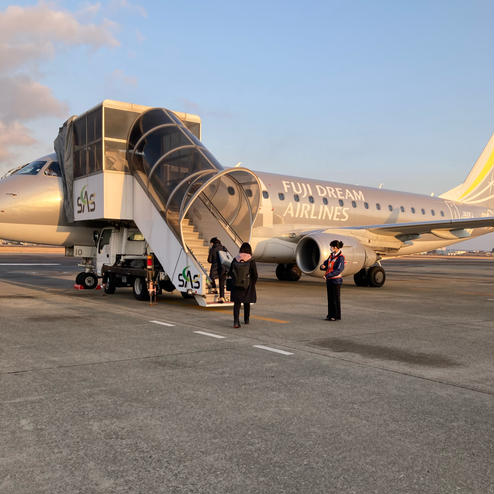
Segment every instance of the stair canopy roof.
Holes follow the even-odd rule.
[[[172,111],[161,108],[153,108],[140,115],[132,126],[128,139],[127,158],[132,172],[177,236],[186,245],[181,226],[182,221],[186,216],[196,224],[198,220],[194,215],[206,210],[217,219],[219,225],[234,239],[236,244],[250,239],[251,229],[260,203],[260,184],[255,174],[244,168],[234,168],[225,170],[217,160]]]

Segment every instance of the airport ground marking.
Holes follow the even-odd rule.
[[[269,351],[277,353],[288,356],[291,355],[293,355],[293,353],[278,349],[262,345],[253,345],[253,347]]]
[[[156,324],[166,326],[173,327],[176,325],[174,324],[168,323],[160,321],[154,320],[152,320],[148,322],[150,322]]]
[[[61,264],[59,263],[0,263],[0,266],[58,266]]]
[[[224,336],[223,336],[207,332],[201,331],[194,331],[194,333],[198,334],[215,338],[219,339],[223,339],[226,337]]]

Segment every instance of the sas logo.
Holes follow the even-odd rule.
[[[178,287],[181,288],[187,288],[190,283],[190,288],[195,289],[200,289],[200,278],[198,274],[192,275],[190,270],[190,266],[186,266],[180,274],[179,272],[178,278],[179,282]]]
[[[80,195],[77,199],[77,213],[79,214],[87,212],[95,212],[95,193],[88,194],[87,190],[87,186],[84,186],[81,191]]]

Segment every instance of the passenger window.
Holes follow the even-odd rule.
[[[402,206],[400,206],[400,211],[404,213],[405,212],[405,208]]]
[[[364,205],[365,209],[369,209],[369,204],[366,202],[364,202]]]
[[[231,186],[230,185],[227,189],[228,193],[233,196],[235,193],[235,189]]]
[[[251,189],[245,189],[246,196],[248,197],[252,197],[253,195],[253,193]]]
[[[285,198],[284,193],[280,193],[278,194],[279,200],[284,200]]]
[[[435,212],[432,208],[431,211],[432,216],[435,216]]]
[[[325,196],[322,200],[324,205],[327,205],[328,204],[328,200]]]
[[[344,201],[340,199],[339,202],[339,204],[342,208],[344,204]]]
[[[388,205],[388,207],[389,211],[393,211],[393,206],[392,205]]]
[[[54,176],[61,177],[61,172],[60,168],[59,163],[54,161],[48,166],[44,172],[45,175],[50,176]]]
[[[379,203],[376,203],[376,210],[381,210],[381,207]]]
[[[294,194],[294,198],[295,202],[299,202],[300,198],[298,194]]]
[[[414,215],[415,213],[416,212],[414,207],[411,207],[411,211]]]
[[[351,203],[353,208],[356,208],[357,206],[356,201],[352,201],[352,203]]]
[[[268,199],[269,198],[269,194],[268,191],[264,190],[262,193],[262,195],[264,199]]]
[[[310,203],[314,203],[314,199],[313,196],[309,196],[308,199]]]
[[[421,211],[422,214],[425,215],[425,209],[422,208]]]
[[[440,214],[443,218],[445,215],[444,216],[444,211],[442,210],[441,209]]]

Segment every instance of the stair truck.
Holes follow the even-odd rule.
[[[201,306],[216,305],[218,296],[211,289],[207,259],[209,238],[218,236],[230,252],[236,252],[243,241],[249,241],[259,205],[261,189],[257,175],[245,168],[224,169],[201,142],[201,121],[198,116],[169,110],[106,100],[84,114],[72,117],[63,124],[55,141],[55,150],[62,169],[64,192],[64,211],[69,221],[95,229],[92,245],[74,245],[66,249],[66,254],[82,258],[81,271],[76,278],[76,284],[86,289],[95,288],[101,279],[106,293],[113,294],[118,287],[131,286],[137,299],[147,299],[149,294],[177,289],[186,297],[192,295]]]

